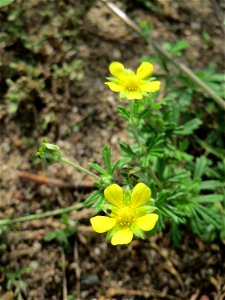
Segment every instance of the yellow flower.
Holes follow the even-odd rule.
[[[150,81],[149,77],[152,73],[155,67],[151,63],[147,62],[143,62],[137,70],[135,74],[131,69],[125,69],[124,65],[118,62],[112,62],[109,67],[109,71],[114,77],[109,78],[110,81],[105,83],[112,91],[116,92],[120,92],[121,97],[130,100],[138,99],[142,99],[146,93],[159,91],[160,87],[160,81]]]
[[[127,244],[131,242],[134,234],[135,235],[142,238],[144,237],[144,231],[149,231],[153,229],[158,219],[158,215],[152,212],[157,208],[147,204],[151,197],[151,189],[143,183],[138,183],[131,193],[129,189],[123,190],[118,184],[112,184],[105,189],[104,193],[106,200],[111,204],[106,204],[104,208],[105,212],[110,216],[96,216],[90,219],[93,229],[98,233],[108,232],[108,238],[111,238],[112,245]]]

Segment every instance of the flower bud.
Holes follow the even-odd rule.
[[[43,141],[41,145],[41,146],[36,154],[36,156],[40,158],[43,161],[48,164],[53,164],[61,161],[62,157],[61,151],[59,146]]]
[[[113,183],[113,181],[114,181],[112,176],[107,174],[106,175],[102,175],[97,185],[100,187],[104,188]]]

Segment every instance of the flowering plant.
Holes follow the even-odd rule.
[[[177,104],[170,98],[156,99],[156,93],[160,88],[160,81],[150,78],[154,68],[150,62],[145,61],[141,63],[136,72],[125,68],[120,62],[112,62],[108,68],[113,77],[108,78],[106,84],[114,92],[119,92],[121,100],[128,99],[129,106],[118,106],[119,115],[128,123],[128,131],[134,139],[131,144],[120,142],[121,158],[115,162],[111,162],[111,148],[105,145],[102,151],[104,166],[95,162],[89,163],[90,171],[64,158],[58,146],[44,142],[36,155],[49,164],[57,162],[69,164],[77,170],[84,172],[96,180],[96,190],[89,195],[82,205],[92,206],[99,215],[95,216],[90,219],[93,230],[99,233],[107,232],[107,238],[111,240],[112,245],[130,244],[134,236],[141,238],[148,237],[162,229],[169,223],[174,243],[179,243],[181,239],[180,224],[188,223],[193,232],[208,240],[213,240],[219,233],[221,237],[225,236],[225,226],[224,211],[222,203],[224,197],[220,192],[225,185],[218,181],[206,179],[211,175],[205,155],[195,159],[187,150],[187,141],[181,137],[186,137],[194,132],[202,122],[198,119],[192,119],[183,124],[177,123],[176,118]],[[205,189],[213,192],[205,194]],[[122,182],[122,187],[117,184]]]

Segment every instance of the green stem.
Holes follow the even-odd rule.
[[[139,138],[137,125],[135,121],[135,117],[134,113],[135,109],[135,100],[131,100],[130,103],[130,112],[131,128],[132,132],[136,142],[140,147]]]
[[[150,165],[148,165],[148,169],[151,176],[157,184],[160,191],[161,189],[162,191],[162,185],[160,181],[156,175],[154,171]]]
[[[206,151],[206,155],[208,155],[210,153],[214,155],[218,158],[222,160],[223,161],[224,161],[224,157],[223,153],[218,152],[215,148],[213,148],[205,142],[201,140],[196,136],[195,137],[195,138],[199,145]]]
[[[133,135],[137,144],[138,144],[139,148],[141,148],[139,137],[138,126],[136,122],[135,121],[135,114],[134,116],[135,110],[135,100],[132,100],[130,104],[130,112],[131,128]],[[160,191],[162,189],[162,185],[160,181],[154,171],[150,165],[148,167],[149,172],[151,176],[158,186]]]
[[[79,203],[77,204],[63,208],[60,208],[55,210],[37,214],[33,214],[25,216],[12,219],[6,219],[0,220],[0,227],[4,225],[10,225],[18,223],[21,223],[38,219],[41,219],[53,216],[58,215],[65,213],[72,212],[70,211],[78,210],[84,207],[84,205],[83,203]]]
[[[90,176],[94,177],[96,180],[100,180],[100,177],[96,175],[90,171],[73,162],[72,162],[69,160],[63,157],[62,156],[61,162],[62,162],[70,166],[71,166],[77,170],[81,171],[81,172],[85,173]]]

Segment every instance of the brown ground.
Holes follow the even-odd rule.
[[[116,112],[117,98],[104,85],[104,79],[108,72],[108,64],[115,59],[130,67],[137,68],[139,57],[151,54],[143,42],[117,17],[100,2],[89,7],[87,12],[79,21],[79,42],[71,55],[84,61],[82,69],[84,81],[56,82],[56,86],[47,86],[46,97],[40,108],[38,102],[20,107],[18,116],[11,118],[4,109],[2,114],[1,159],[1,189],[0,218],[21,216],[67,206],[85,199],[92,187],[92,181],[88,178],[64,165],[54,165],[48,168],[33,157],[40,141],[44,138],[59,145],[66,157],[87,167],[88,162],[93,161],[101,162],[101,148],[106,143],[110,144],[113,150],[113,157],[118,157],[118,140],[127,140],[126,126]],[[174,247],[167,231],[149,240],[135,240],[128,246],[114,247],[107,243],[103,236],[95,234],[90,229],[88,219],[93,213],[89,208],[81,212],[69,214],[71,220],[79,220],[78,233],[69,239],[74,250],[68,256],[56,242],[46,242],[42,239],[50,230],[63,227],[57,218],[30,222],[15,226],[1,236],[6,249],[0,251],[1,272],[6,269],[8,273],[28,268],[28,272],[22,272],[21,278],[27,285],[26,292],[22,292],[23,299],[32,300],[54,300],[65,299],[65,293],[72,295],[70,299],[176,299],[205,300],[212,299],[221,300],[225,298],[225,266],[222,251],[225,246],[221,243],[206,244],[188,232],[183,232],[182,246]],[[150,20],[155,29],[153,35],[157,42],[174,41],[183,38],[187,40],[190,46],[181,59],[190,67],[199,68],[206,67],[212,59],[222,68],[224,42],[217,10],[213,1],[206,0],[176,1],[155,0],[156,12],[144,9],[135,2],[127,6],[128,12],[136,22]],[[27,179],[23,171],[47,177],[60,179],[63,183],[71,183],[71,189],[53,184],[46,185]],[[6,286],[6,276],[0,274],[0,299],[19,299],[15,294],[15,286],[10,288]],[[53,115],[53,120],[45,130],[40,129],[45,115]],[[203,31],[212,38],[208,44],[203,41]],[[125,7],[122,3],[118,2],[119,7]],[[81,4],[76,3],[75,9]]]

